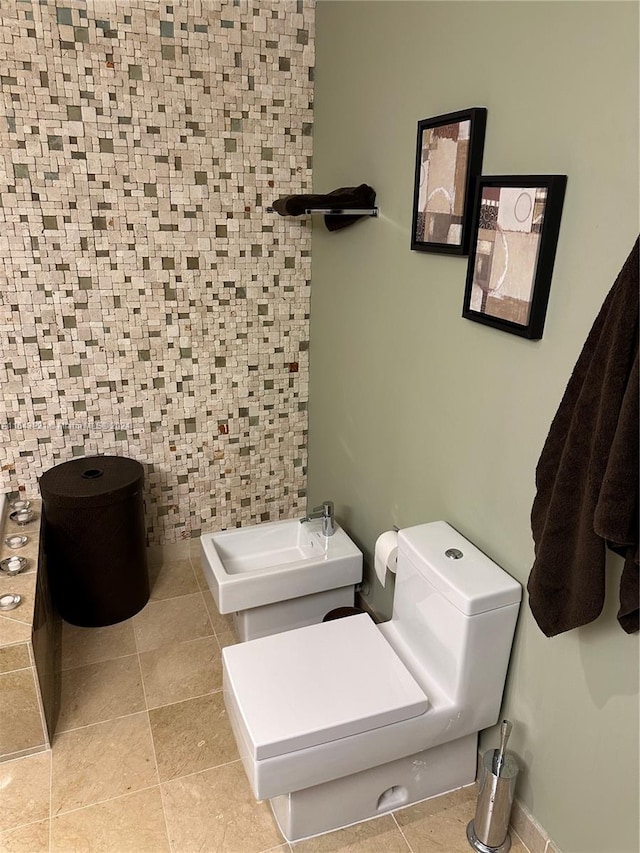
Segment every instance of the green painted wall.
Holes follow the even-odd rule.
[[[366,181],[376,188],[382,216],[333,235],[314,225],[311,322],[310,503],[333,498],[339,518],[370,558],[377,535],[394,524],[406,526],[443,517],[525,584],[533,556],[529,522],[536,461],[571,371],[593,321],[638,232],[638,6],[628,2],[318,2],[317,8],[317,58],[314,166],[316,192]],[[615,623],[617,564],[611,564],[611,593],[604,615],[593,625],[550,640],[540,634],[525,603],[520,619],[504,709],[515,725],[513,746],[523,761],[518,795],[565,853],[636,853],[638,843],[638,638],[625,635]],[[460,318],[467,260],[409,251],[416,125],[419,119],[476,105],[489,108],[483,174],[567,173],[569,180],[545,332],[541,342],[530,342]],[[393,584],[384,589],[370,575],[368,601],[389,616]],[[494,729],[483,737],[483,749],[496,744]]]

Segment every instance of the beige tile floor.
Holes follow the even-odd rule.
[[[281,838],[267,803],[256,803],[248,786],[227,720],[221,690],[221,647],[234,641],[229,621],[218,614],[196,560],[183,559],[152,567],[153,596],[143,611],[130,620],[110,627],[89,630],[63,625],[61,711],[52,751],[0,764],[0,850],[9,853],[61,852],[76,853],[261,853],[267,851],[309,853],[468,853],[465,828],[474,811],[475,791],[472,787],[350,828],[289,845]],[[513,853],[526,853],[526,848],[514,837]]]

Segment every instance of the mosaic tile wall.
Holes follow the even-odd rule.
[[[170,542],[209,530],[300,514],[305,506],[310,252],[310,224],[264,211],[278,194],[311,190],[314,0],[183,0],[169,4],[147,0],[0,0],[0,388],[0,490],[36,493],[38,476],[53,465],[79,455],[100,453],[130,456],[146,464],[149,543]]]

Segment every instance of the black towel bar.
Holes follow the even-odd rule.
[[[337,208],[329,207],[312,207],[305,210],[305,215],[311,216],[318,214],[324,216],[377,216],[379,211],[378,207],[352,208],[345,208],[341,207]],[[266,207],[267,213],[276,213],[275,207]]]
[[[346,216],[360,215],[363,216],[367,215],[373,217],[377,217],[379,213],[379,207],[353,209],[341,208],[337,209],[329,208],[317,208],[305,209],[305,215],[317,215]],[[274,207],[267,207],[266,212],[271,213],[276,212]]]
[[[378,207],[372,207],[374,208],[358,209],[332,209],[314,208],[305,210],[305,214],[312,215],[318,214],[335,216],[366,215],[374,217],[378,217]]]

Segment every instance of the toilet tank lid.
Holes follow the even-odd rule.
[[[522,593],[521,585],[492,560],[446,522],[438,521],[399,530],[398,542],[400,554],[408,558],[415,568],[425,577],[458,609],[466,615],[474,615],[520,602]]]

